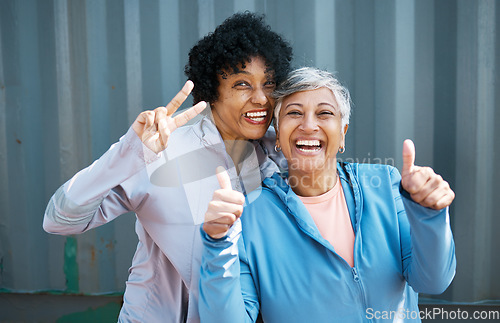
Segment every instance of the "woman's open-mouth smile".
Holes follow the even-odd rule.
[[[298,153],[304,155],[315,155],[321,151],[323,147],[323,143],[320,140],[316,139],[297,139],[295,143],[295,147]]]
[[[268,120],[268,110],[266,109],[258,109],[260,110],[255,110],[249,111],[243,114],[244,119],[248,122],[252,124],[266,124]]]

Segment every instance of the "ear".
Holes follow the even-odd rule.
[[[342,134],[341,145],[343,147],[345,147],[345,138],[348,128],[349,125],[347,123],[344,127]]]

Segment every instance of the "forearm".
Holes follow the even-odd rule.
[[[408,281],[415,291],[432,294],[440,294],[448,287],[454,277],[456,264],[455,253],[455,246],[450,226],[448,208],[443,209],[438,211],[426,208],[414,202],[407,197],[403,197],[403,201],[410,226],[412,251],[411,256],[411,262],[406,272],[406,276]]]
[[[204,246],[202,261],[202,266],[200,276],[200,290],[199,309],[202,322],[226,322],[230,323],[237,322],[254,322],[258,314],[258,308],[251,305],[259,302],[255,299],[246,304],[242,293],[245,289],[240,280],[240,267],[238,243],[241,233],[241,222],[237,221],[227,237],[219,240],[212,239],[201,229],[202,238]],[[253,295],[252,291],[249,295]]]
[[[141,142],[131,128],[129,131],[102,156],[91,165],[79,172],[59,188],[51,198],[45,211],[43,226],[45,230],[50,233],[69,234],[80,233],[93,226],[97,226],[103,223],[108,222],[120,214],[129,211],[124,193],[118,186],[144,168],[148,162],[157,158],[156,154],[144,148]],[[107,208],[102,208],[102,204],[107,199],[109,204]],[[113,214],[105,214],[105,210],[111,210]]]

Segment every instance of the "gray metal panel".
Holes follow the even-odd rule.
[[[9,292],[63,291],[90,294],[122,292],[135,247],[134,216],[128,213],[110,224],[79,236],[63,237],[45,234],[40,225],[47,201],[60,184],[97,158],[125,132],[140,111],[166,104],[186,80],[183,71],[190,46],[233,12],[247,9],[265,13],[272,28],[285,36],[295,48],[295,66],[314,65],[335,72],[351,91],[354,105],[344,159],[365,162],[382,162],[401,165],[402,139],[412,137],[417,145],[417,164],[432,166],[451,183],[457,194],[452,210],[452,223],[457,244],[458,274],[450,289],[439,298],[468,302],[500,298],[500,283],[496,278],[500,265],[496,252],[500,244],[500,220],[495,216],[494,203],[499,188],[500,172],[495,166],[500,162],[499,123],[500,64],[499,5],[493,0],[466,1],[444,0],[358,0],[350,1],[252,0],[189,0],[29,1],[1,0],[0,5],[0,287]]]

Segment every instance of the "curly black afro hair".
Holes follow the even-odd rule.
[[[185,68],[185,73],[189,79],[193,81],[195,86],[192,92],[194,103],[202,101],[213,103],[218,99],[218,90],[219,83],[217,75],[224,75],[224,71],[237,71],[239,63],[244,68],[246,63],[252,57],[260,56],[264,59],[268,68],[274,75],[274,81],[278,84],[284,80],[290,69],[290,64],[292,57],[292,48],[280,35],[272,31],[269,26],[265,24],[263,15],[247,12],[235,14],[228,18],[212,32],[199,41],[189,52],[189,61]]]

